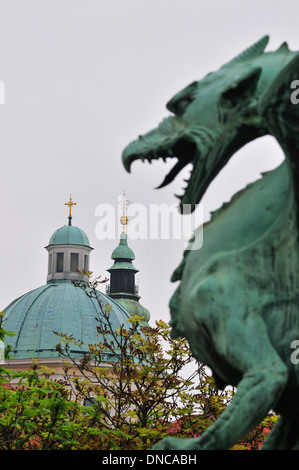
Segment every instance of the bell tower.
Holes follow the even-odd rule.
[[[140,320],[144,325],[148,326],[148,321],[150,317],[149,311],[142,306],[139,302],[139,289],[135,281],[135,276],[138,271],[132,263],[135,259],[134,253],[128,245],[127,239],[126,226],[128,222],[127,212],[127,208],[131,202],[129,201],[124,193],[119,203],[122,210],[122,214],[120,221],[123,227],[118,247],[116,247],[112,253],[111,257],[114,261],[114,264],[107,270],[110,274],[110,285],[106,285],[106,293],[124,307],[132,316],[136,315],[140,316]]]

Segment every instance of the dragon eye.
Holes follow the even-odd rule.
[[[175,113],[179,115],[185,114],[183,113],[185,112],[188,105],[193,101],[190,97],[190,99],[183,99],[179,100],[176,104],[176,109]]]
[[[194,99],[196,90],[198,85],[197,82],[193,82],[187,87],[175,96],[168,102],[166,106],[168,110],[180,116],[184,113],[189,105]]]

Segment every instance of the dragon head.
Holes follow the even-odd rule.
[[[286,43],[274,52],[264,52],[269,37],[265,36],[242,53],[216,71],[208,74],[201,80],[192,83],[173,97],[167,104],[167,108],[172,114],[161,122],[158,127],[135,140],[123,150],[123,164],[129,172],[132,162],[138,159],[151,161],[155,159],[177,158],[176,163],[159,187],[169,184],[185,166],[191,163],[193,167],[184,194],[179,196],[181,209],[186,204],[190,204],[192,211],[200,201],[209,185],[235,152],[253,139],[270,133],[260,111],[260,103],[278,75],[293,57],[294,53],[290,52]]]

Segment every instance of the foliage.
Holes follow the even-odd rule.
[[[96,429],[89,428],[89,421],[84,412],[82,405],[75,401],[70,399],[70,392],[65,385],[50,378],[54,371],[42,367],[38,370],[37,364],[33,366],[29,371],[17,373],[1,368],[0,393],[0,450],[54,450],[62,449],[67,450],[88,448],[88,442],[100,432]],[[9,384],[17,379],[17,386],[12,388]]]
[[[2,312],[0,312],[0,347],[2,342],[3,345],[4,343],[5,336],[7,336],[11,337],[15,335],[15,333],[11,332],[9,332],[3,328],[3,321],[4,313]],[[3,358],[1,357],[2,353],[0,349],[0,360],[3,359],[9,359],[10,357],[10,353],[12,350],[11,346],[7,345],[5,345],[4,349]]]

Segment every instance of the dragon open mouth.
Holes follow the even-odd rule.
[[[202,140],[199,141],[191,135],[182,134],[178,137],[171,139],[168,138],[161,146],[161,139],[158,145],[154,145],[156,137],[155,130],[141,137],[127,146],[123,153],[123,163],[127,171],[130,172],[132,163],[137,160],[152,162],[154,160],[162,159],[165,161],[169,158],[176,158],[177,161],[161,183],[156,189],[163,188],[173,182],[176,177],[184,170],[187,165],[192,164],[192,170],[190,174],[190,178],[182,180],[188,185],[183,189],[183,195],[174,194],[179,200],[179,208],[182,213],[185,204],[190,205],[190,210],[193,211],[200,200],[203,193],[203,187],[205,172],[205,165],[199,162],[203,163],[204,159],[201,155],[205,155],[207,150],[206,146],[202,146]]]
[[[184,180],[187,185],[183,195],[174,195],[180,200],[180,207],[184,204],[194,204],[190,188],[194,186],[190,184],[191,179],[193,179],[195,173],[194,170],[199,157],[197,147],[195,142],[182,138],[174,142],[173,145],[169,145],[154,149],[155,148],[150,149],[145,138],[141,137],[136,141],[135,141],[126,148],[123,154],[123,162],[127,171],[130,172],[132,163],[136,160],[147,161],[151,163],[154,160],[162,159],[165,161],[169,158],[176,158],[177,160],[175,164],[166,176],[160,185],[156,187],[157,190],[170,184],[187,165],[192,164],[194,169],[192,170],[190,180]]]
[[[179,158],[177,162],[171,170],[166,176],[163,181],[156,189],[159,189],[164,187],[171,183],[175,178],[185,167],[188,163],[192,163],[192,159],[191,161],[186,163],[185,159]]]

